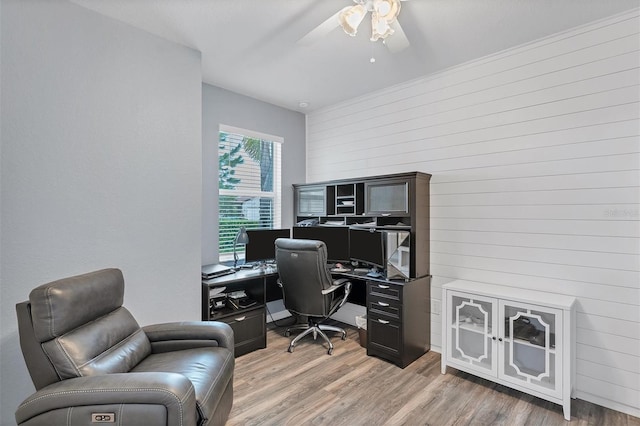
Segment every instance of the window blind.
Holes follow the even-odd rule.
[[[276,140],[264,139],[254,132],[234,128],[230,130],[221,126],[219,134],[219,244],[220,262],[228,261],[233,258],[234,241],[239,229],[243,226],[247,229],[276,229],[281,227],[281,151],[282,139]],[[244,246],[237,246],[236,250],[240,259],[244,259]]]

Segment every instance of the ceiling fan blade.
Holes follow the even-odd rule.
[[[384,43],[387,47],[392,53],[397,53],[401,51],[406,49],[410,45],[409,41],[400,24],[398,19],[391,24],[391,27],[394,31],[394,33],[385,39]]]
[[[297,44],[302,45],[309,45],[314,43],[321,39],[329,33],[339,26],[338,16],[341,11],[338,11],[316,27],[300,39],[298,40]]]

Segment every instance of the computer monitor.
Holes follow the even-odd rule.
[[[341,262],[350,260],[349,245],[349,228],[345,226],[311,226],[307,227],[293,227],[293,238],[317,240],[323,241],[327,247],[327,260],[333,262]]]
[[[275,259],[275,240],[278,238],[290,238],[290,229],[255,229],[253,230],[247,230],[247,233],[249,241],[246,245],[245,250],[245,262],[261,262]]]
[[[384,270],[386,261],[385,254],[385,246],[384,233],[377,231],[374,229],[352,228],[349,231],[350,255],[351,259]]]

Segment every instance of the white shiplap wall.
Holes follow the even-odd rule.
[[[440,301],[442,284],[459,278],[577,296],[577,397],[638,416],[640,412],[640,42],[640,13],[638,9],[546,38],[309,114],[307,118],[307,182],[418,170],[431,174],[431,241],[432,299]],[[440,350],[440,313],[433,313],[431,331],[433,349]]]

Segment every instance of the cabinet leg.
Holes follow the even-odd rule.
[[[571,401],[569,400],[563,404],[563,412],[565,420],[570,421],[571,421],[571,417],[570,413],[571,409]]]
[[[441,355],[441,374],[446,374],[446,367],[447,367],[445,362],[444,361],[444,357],[445,356]]]

